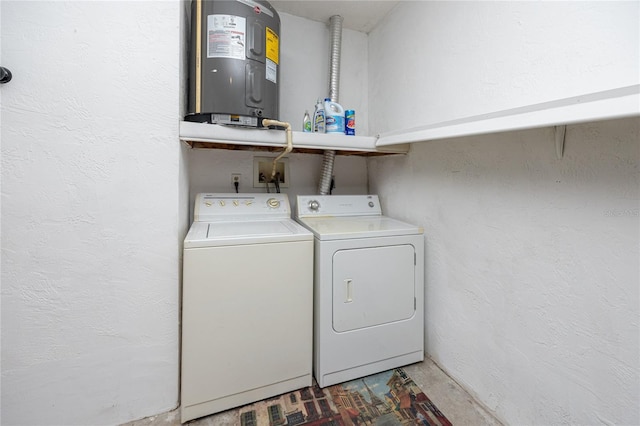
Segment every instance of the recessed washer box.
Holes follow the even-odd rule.
[[[273,171],[273,161],[277,157],[254,157],[253,188],[266,188],[266,182],[271,180],[271,176]],[[290,179],[288,158],[284,157],[278,160],[276,168],[276,172],[279,173],[279,186],[283,188],[288,188]],[[273,187],[274,183],[269,184]]]

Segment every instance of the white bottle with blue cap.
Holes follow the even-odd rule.
[[[345,126],[345,113],[343,107],[339,104],[330,100],[330,98],[325,98],[324,102],[325,120],[326,121],[325,128],[326,133],[339,133],[344,134]]]

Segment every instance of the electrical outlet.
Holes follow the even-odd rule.
[[[234,184],[237,183],[239,184],[241,179],[241,174],[239,173],[232,173],[231,175],[231,179],[232,185],[236,185]]]
[[[254,165],[253,188],[265,188],[268,180],[272,186],[271,180],[273,169],[273,162],[274,158],[266,157],[254,157]],[[288,187],[290,180],[288,158],[281,158],[277,163],[276,168],[276,172],[279,178],[279,187]]]

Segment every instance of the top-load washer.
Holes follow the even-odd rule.
[[[184,241],[182,316],[181,418],[182,422],[312,385],[312,333],[313,235],[293,220],[287,196],[283,194],[203,194],[196,196],[193,223]]]
[[[314,376],[321,387],[327,386],[424,360],[424,258],[423,228],[383,216],[377,195],[337,196],[297,196],[297,221],[314,233],[314,346],[313,350]]]

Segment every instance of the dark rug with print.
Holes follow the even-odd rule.
[[[273,426],[314,425],[348,426],[371,425],[381,426],[402,425],[446,426],[451,424],[426,395],[401,368],[387,371],[322,389],[316,385],[239,408],[241,426]]]

